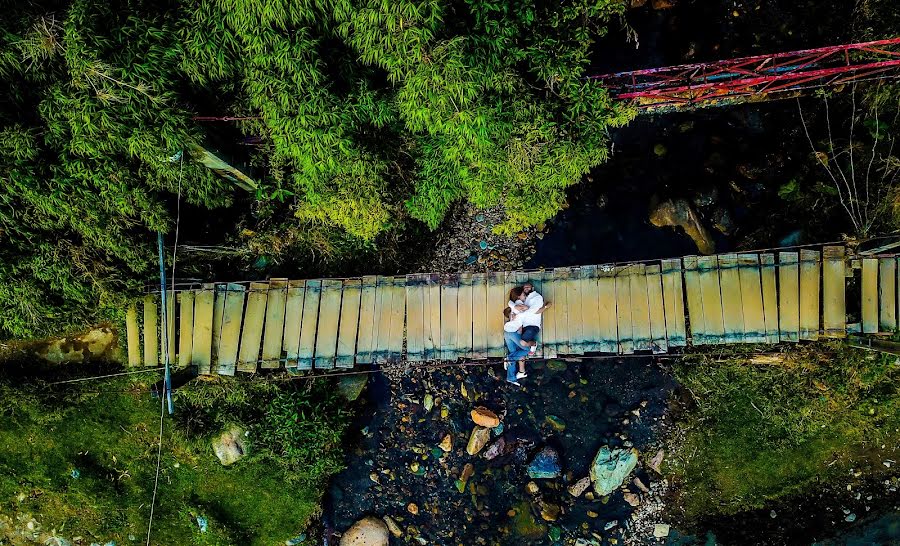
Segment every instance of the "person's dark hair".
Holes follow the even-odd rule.
[[[509,306],[506,306],[503,312],[504,316],[507,321],[511,320],[511,311],[512,311]]]
[[[509,295],[509,301],[515,301],[520,298],[524,291],[521,286],[517,286],[510,290]]]

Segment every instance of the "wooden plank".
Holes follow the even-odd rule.
[[[759,260],[758,254],[749,254],[738,254],[737,258],[742,305],[744,329],[743,334],[743,340],[748,343],[766,343],[766,328]]]
[[[821,257],[818,251],[802,249],[800,255],[799,288],[799,312],[800,340],[818,340],[820,327],[820,291]]]
[[[590,265],[581,267],[582,281],[582,308],[583,344],[582,352],[597,352],[602,350],[602,338],[601,321],[599,313],[599,293],[597,277],[597,266]]]
[[[176,351],[175,320],[175,292],[172,290],[166,290],[166,306],[167,310],[166,317],[167,325],[166,334],[166,344],[168,352],[163,354],[162,362],[164,363],[167,356],[170,364],[177,362]]]
[[[290,370],[295,370],[298,364],[299,354],[301,325],[303,312],[303,304],[305,288],[305,280],[294,280],[289,282],[285,307],[285,319],[283,339],[283,346],[286,360],[285,367]]]
[[[356,362],[360,364],[371,364],[373,360],[377,327],[376,306],[377,291],[376,293],[377,276],[365,276],[362,278],[361,289],[358,334],[356,354]]]
[[[616,288],[616,269],[612,266],[601,266],[598,270],[597,284],[598,296],[598,312],[600,323],[600,338],[598,350],[604,353],[618,354],[618,334]]]
[[[424,360],[425,344],[425,307],[426,287],[424,275],[411,274],[406,276],[406,298],[408,331],[407,332],[407,348],[406,357],[408,361],[417,362]]]
[[[393,277],[392,291],[393,291],[391,314],[391,328],[389,342],[389,359],[393,361],[397,361],[401,360],[403,355],[406,305],[405,286],[406,280],[404,276]]]
[[[843,246],[829,246],[823,248],[823,278],[822,282],[823,302],[823,316],[824,336],[841,338],[846,336],[846,293],[845,289],[846,277],[845,250]]]
[[[457,276],[449,276],[441,286],[441,360],[449,361],[456,359],[457,343],[456,336],[457,330],[458,300],[459,286]]]
[[[892,333],[897,329],[896,308],[897,304],[896,285],[897,281],[896,262],[896,258],[891,257],[889,258],[879,258],[879,331]]]
[[[297,370],[311,370],[313,366],[314,352],[316,340],[320,301],[322,288],[322,280],[307,280],[305,286],[303,308],[300,330],[300,337],[297,354]]]
[[[159,325],[157,296],[151,294],[144,297],[143,303],[144,345],[144,367],[157,367],[160,361],[159,356]]]
[[[190,365],[191,361],[193,338],[194,304],[195,291],[191,290],[186,290],[178,293],[179,323],[179,333],[178,366],[183,367]]]
[[[504,317],[503,312],[507,305],[508,297],[502,273],[493,272],[488,275],[487,298],[487,330],[488,356],[492,358],[504,357],[506,353],[503,334]]]
[[[213,318],[212,341],[212,364],[215,365],[218,359],[218,355],[221,341],[221,332],[225,303],[227,292],[227,284],[214,284],[214,305]]]
[[[457,358],[469,358],[473,350],[473,278],[471,273],[466,272],[459,274],[459,289],[457,305],[457,348],[458,346]]]
[[[744,341],[745,325],[738,260],[737,254],[723,254],[718,257],[718,262],[721,286],[722,308],[725,339],[726,343],[739,343]]]
[[[262,343],[261,360],[260,368],[275,369],[280,368],[282,353],[288,285],[288,279],[280,279],[274,278],[270,280],[265,313],[265,327]]]
[[[314,369],[333,369],[335,365],[338,331],[340,316],[343,283],[339,280],[331,279],[322,280],[322,288],[314,356]]]
[[[618,352],[622,354],[632,354],[634,350],[632,315],[631,286],[630,277],[631,270],[629,266],[616,266],[615,286],[617,309]]]
[[[267,294],[270,285],[265,282],[252,282],[249,287],[240,344],[237,370],[244,372],[255,372],[258,366],[263,329],[266,314]]]
[[[878,329],[878,258],[862,258],[862,265],[861,314],[862,330],[863,333],[877,333]]]
[[[426,280],[427,284],[427,297],[428,307],[426,315],[427,325],[427,332],[425,348],[425,358],[430,361],[439,359],[441,355],[441,284],[438,275],[428,275]],[[492,337],[488,339],[496,339],[496,334],[492,332]],[[502,348],[502,335],[499,343]]]
[[[693,345],[703,345],[709,343],[707,333],[706,325],[703,312],[702,295],[698,266],[698,256],[687,256],[683,258],[684,276],[684,284],[685,288],[691,341]]]
[[[214,284],[205,284],[195,295],[194,323],[191,362],[197,366],[200,374],[211,374],[213,322],[215,299]]]
[[[138,320],[138,313],[136,303],[130,303],[126,312],[126,325],[127,343],[128,367],[137,367],[141,366],[140,328]]]
[[[240,285],[229,285],[226,293],[217,365],[217,374],[233,376],[236,368],[245,298],[245,288]]]
[[[348,279],[343,282],[343,293],[341,305],[339,330],[335,365],[339,368],[352,368],[354,363],[358,328],[359,324],[362,280],[358,279]]]
[[[584,279],[580,268],[575,267],[570,269],[569,274],[569,278],[566,284],[567,288],[567,304],[569,310],[567,324],[568,331],[567,340],[567,353],[570,354],[580,355],[584,353],[584,348],[585,342],[584,338],[583,307],[583,301]]]
[[[782,341],[799,341],[800,320],[799,315],[799,254],[795,252],[779,252],[779,336]]]
[[[664,309],[666,325],[667,342],[669,346],[686,346],[685,314],[684,309],[684,295],[681,260],[677,259],[662,260],[661,268],[663,289]]]
[[[664,353],[668,351],[667,336],[661,270],[661,266],[658,264],[647,265],[645,270],[647,278],[647,285],[650,319],[650,332],[651,338],[650,347],[654,353]]]
[[[720,283],[720,275],[717,256],[700,256],[697,261],[702,299],[702,305],[707,341],[713,344],[720,344],[726,342]]]
[[[473,323],[473,336],[472,359],[483,359],[487,358],[488,348],[488,319],[487,315],[488,307],[488,294],[487,279],[485,273],[478,273],[473,275],[472,301]]]
[[[377,279],[375,309],[375,321],[376,325],[374,334],[373,347],[373,362],[382,362],[386,361],[390,354],[390,343],[391,317],[393,294],[393,278],[380,276]]]
[[[524,277],[522,284],[525,282],[531,283],[535,291],[539,293],[544,299],[545,306],[547,301],[543,288],[543,271],[530,271],[521,273]],[[535,358],[546,358],[544,353],[545,345],[545,320],[551,311],[548,310],[547,313],[542,313],[540,331],[538,338],[538,344],[536,348],[536,352],[532,356]]]
[[[632,264],[630,279],[632,314],[632,340],[635,351],[645,351],[651,349],[651,332],[647,280],[645,263]]]
[[[759,254],[761,265],[761,280],[763,296],[763,303],[765,323],[765,333],[766,343],[778,343],[779,339],[779,331],[778,292],[776,282],[776,275],[775,258],[774,254],[769,253]]]
[[[571,337],[569,327],[569,322],[578,320],[580,315],[573,316],[572,310],[574,308],[568,304],[570,268],[555,268],[553,272],[552,288],[557,307],[557,313],[554,314],[555,323],[554,328],[554,349],[557,354],[569,354]]]
[[[556,279],[553,271],[546,270],[541,273],[542,295],[545,301],[553,302],[551,308],[542,318],[541,344],[544,358],[554,358],[558,355],[559,349],[559,343],[558,332],[560,322],[565,320],[565,316],[567,311],[561,304],[557,296],[560,290],[560,285]]]

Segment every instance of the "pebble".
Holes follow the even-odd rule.
[[[419,510],[418,506],[414,503],[409,503],[407,507],[407,511],[411,514],[413,515],[417,515],[419,511]]]
[[[571,495],[575,497],[579,497],[590,485],[590,477],[587,476],[580,479],[576,482],[568,487],[568,491]]]
[[[397,523],[389,516],[384,516],[383,519],[388,528],[389,531],[394,537],[399,538],[402,536],[403,532]]]
[[[440,444],[439,443],[439,448],[445,452],[448,452],[452,450],[453,441],[452,440],[452,436],[448,433],[442,440]]]
[[[655,524],[653,533],[654,537],[659,538],[664,538],[668,536],[670,531],[670,525],[666,524]]]

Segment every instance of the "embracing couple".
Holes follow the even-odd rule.
[[[506,320],[504,327],[504,337],[509,354],[504,363],[507,373],[507,382],[520,386],[517,380],[527,377],[524,361],[527,356],[535,354],[537,345],[537,339],[540,332],[542,313],[550,306],[550,302],[545,303],[543,298],[534,288],[533,284],[527,282],[510,290],[508,307],[503,310]]]

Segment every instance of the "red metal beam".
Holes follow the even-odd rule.
[[[634,101],[638,108],[647,109],[674,108],[690,106],[701,106],[753,96],[775,98],[780,95],[797,93],[806,89],[870,79],[900,77],[900,37],[891,39],[740,58],[706,63],[700,63],[631,71],[591,77],[608,88],[614,98]]]

